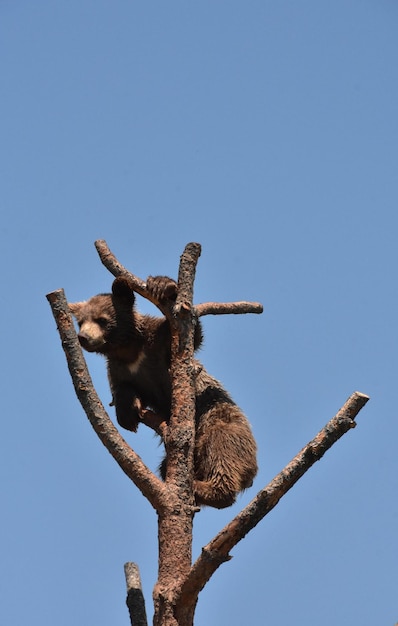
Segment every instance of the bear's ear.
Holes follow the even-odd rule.
[[[84,306],[85,306],[86,302],[78,302],[76,303],[69,303],[68,306],[70,311],[73,316],[77,317]]]
[[[118,276],[114,281],[112,285],[112,294],[116,297],[127,301],[133,305],[135,298],[134,292],[132,288],[132,285],[128,278],[124,276]]]

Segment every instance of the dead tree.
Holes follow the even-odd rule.
[[[193,495],[193,452],[195,429],[195,401],[193,377],[193,342],[195,317],[211,314],[244,313],[262,313],[261,304],[244,302],[193,304],[193,286],[197,262],[201,251],[199,244],[193,243],[187,245],[180,259],[177,300],[174,305],[161,304],[147,293],[145,283],[122,266],[110,251],[105,241],[99,240],[95,244],[102,263],[114,276],[127,275],[132,282],[134,291],[151,300],[167,318],[170,324],[172,348],[171,374],[173,399],[170,420],[163,432],[168,462],[165,483],[154,475],[121,435],[110,419],[93,386],[78,339],[63,290],[59,290],[46,295],[56,321],[76,393],[91,424],[104,445],[122,469],[149,501],[157,513],[158,521],[159,561],[158,577],[154,589],[154,626],[192,626],[199,593],[219,566],[230,559],[230,550],[273,509],[282,497],[299,479],[345,433],[356,426],[355,417],[369,399],[365,394],[354,392],[340,410],[328,423],[270,483],[203,548],[196,561],[192,564],[192,534],[195,505]],[[127,602],[132,626],[145,626],[147,623],[138,570],[136,564],[128,563],[125,568],[127,587]]]

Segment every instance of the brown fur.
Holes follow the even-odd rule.
[[[153,409],[159,418],[168,421],[171,408],[170,357],[170,329],[166,319],[139,314],[134,307],[135,297],[128,280],[124,277],[119,277],[114,280],[111,294],[103,294],[92,297],[89,301],[71,304],[70,309],[79,324],[79,341],[84,349],[106,355],[109,380],[118,422],[122,427],[135,432],[148,409]],[[232,505],[239,492],[251,486],[257,471],[256,454],[256,444],[246,417],[217,380],[210,376],[199,361],[195,361],[196,415],[196,426],[194,464],[195,477],[194,490],[197,504],[222,508]],[[157,299],[176,298],[176,283],[167,277],[148,277],[147,287]],[[195,335],[195,350],[200,346],[202,339],[201,327],[198,322]],[[167,457],[160,466],[161,476],[165,478]]]

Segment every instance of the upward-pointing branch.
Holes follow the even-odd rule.
[[[181,603],[194,602],[201,589],[220,565],[231,558],[229,554],[230,550],[272,510],[282,498],[315,462],[320,460],[328,449],[349,430],[356,426],[355,417],[368,401],[370,397],[359,392],[354,392],[335,416],[325,426],[264,489],[259,492],[256,496],[228,525],[224,527],[210,543],[202,549],[202,553],[194,564],[182,588]]]
[[[92,426],[102,442],[124,472],[137,486],[150,502],[157,511],[164,503],[166,496],[166,488],[163,482],[153,474],[122,437],[110,419],[94,388],[77,336],[64,292],[60,289],[47,295],[58,329],[77,396]]]

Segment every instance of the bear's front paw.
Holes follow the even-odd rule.
[[[172,279],[166,276],[155,276],[157,277],[148,276],[146,284],[147,288],[150,293],[156,300],[160,302],[168,299],[175,300],[177,293],[177,283]]]
[[[115,297],[129,300],[134,301],[134,295],[132,283],[129,278],[123,275],[119,275],[113,282],[112,287],[112,292]]]

